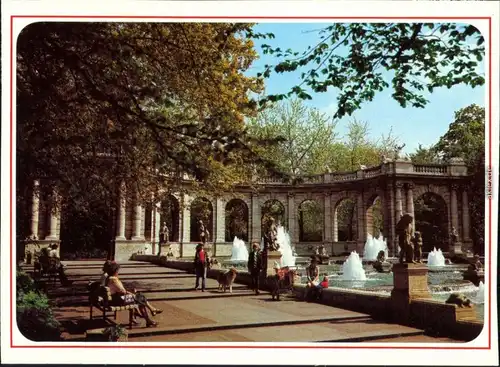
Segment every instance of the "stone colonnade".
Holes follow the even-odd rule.
[[[397,175],[399,166],[394,163],[384,164],[371,171],[360,171],[340,179],[326,174],[314,182],[291,185],[275,181],[263,183],[257,192],[244,187],[237,189],[237,195],[213,198],[205,198],[211,203],[212,221],[210,241],[214,246],[215,256],[230,256],[231,244],[226,237],[226,206],[234,198],[241,200],[248,214],[248,240],[260,242],[263,235],[261,223],[263,205],[270,200],[277,200],[284,209],[283,224],[288,230],[292,243],[300,254],[311,253],[313,248],[324,245],[329,254],[355,250],[362,252],[368,233],[372,233],[371,207],[376,197],[380,199],[382,206],[383,224],[382,233],[387,240],[392,256],[397,253],[396,225],[400,217],[405,213],[415,214],[415,200],[422,195],[429,192],[442,198],[447,207],[449,234],[453,226],[458,232],[458,241],[463,244],[465,249],[470,248],[470,225],[466,170],[461,164],[457,175],[449,166],[418,166],[402,161],[400,171],[406,175]],[[115,260],[128,260],[133,253],[155,254],[160,250],[158,246],[161,223],[161,204],[152,198],[150,203],[143,204],[122,186],[120,193],[120,200],[116,216]],[[54,208],[55,191],[49,200],[42,200],[38,193],[41,184],[35,180],[33,190],[31,231],[33,240],[59,242],[60,224],[60,212]],[[198,238],[192,238],[191,217],[191,204],[195,198],[187,194],[172,195],[177,202],[178,213],[173,234],[172,223],[168,223],[172,249],[177,256],[189,257],[193,255]],[[299,216],[301,204],[309,200],[314,201],[321,210],[321,239],[315,242],[301,242]],[[350,199],[355,203],[357,215],[354,231],[356,240],[339,242],[338,208],[343,199]],[[132,200],[125,201],[127,194],[131,194]],[[462,176],[451,180],[449,176]]]

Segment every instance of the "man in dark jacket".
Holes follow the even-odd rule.
[[[197,245],[195,254],[194,265],[196,277],[196,281],[195,290],[199,289],[199,285],[200,277],[202,280],[201,285],[203,293],[205,290],[207,272],[209,265],[210,260],[207,253],[204,249],[204,245],[201,243]]]
[[[252,245],[252,250],[249,255],[248,262],[248,269],[251,275],[252,283],[252,289],[257,293],[255,294],[260,294],[259,289],[259,281],[260,273],[262,269],[262,255],[260,250],[260,246],[256,241]]]

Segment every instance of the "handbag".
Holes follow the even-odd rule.
[[[124,305],[128,305],[135,304],[135,298],[133,294],[126,294],[121,296],[123,306]]]

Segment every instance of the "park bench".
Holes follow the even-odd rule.
[[[60,260],[57,258],[44,256],[40,256],[36,261],[35,259],[34,268],[34,278],[41,280],[45,277],[48,283],[52,282],[55,285],[57,282],[59,276],[59,272]]]
[[[134,311],[139,308],[138,304],[132,304],[119,306],[111,305],[112,298],[109,287],[103,286],[98,282],[92,282],[88,285],[89,291],[90,320],[93,320],[93,308],[95,308],[102,312],[102,316],[103,320],[108,321],[112,323],[117,323],[111,320],[107,317],[107,313],[114,313],[114,320],[116,320],[117,316],[117,312],[122,311],[129,311],[129,327],[131,330],[133,323]]]

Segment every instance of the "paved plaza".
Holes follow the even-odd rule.
[[[207,292],[194,291],[194,275],[182,271],[139,262],[124,262],[119,275],[126,288],[143,291],[155,307],[160,308],[165,312],[155,317],[160,324],[157,328],[145,328],[144,323],[129,330],[129,341],[155,342],[358,342],[454,342],[453,340],[426,336],[422,330],[375,320],[366,314],[314,303],[308,303],[297,300],[291,295],[278,302],[271,300],[270,294],[264,292],[257,296],[245,286],[237,284],[233,287],[233,294],[218,292],[216,280],[207,279]],[[72,288],[61,288],[57,286],[49,290],[50,297],[56,304],[54,310],[56,317],[62,324],[64,339],[70,341],[84,341],[86,330],[105,326],[99,311],[95,311],[94,321],[90,322],[86,286],[89,280],[99,280],[102,261],[81,261],[79,262],[66,262],[67,273],[74,282]],[[120,312],[117,322],[127,324],[128,312]]]

